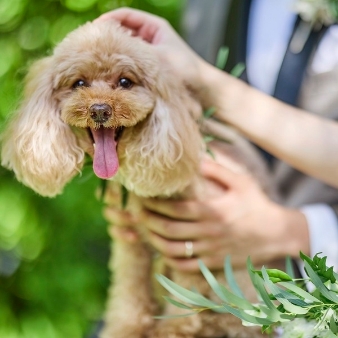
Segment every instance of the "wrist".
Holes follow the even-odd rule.
[[[284,112],[286,106],[275,99],[265,94],[250,86],[243,81],[207,63],[202,63],[200,67],[200,83],[202,84],[203,94],[199,96],[203,98],[203,104],[205,108],[216,107],[216,112],[214,116],[223,122],[233,126],[252,141],[260,145],[265,144],[269,144],[271,137],[271,128],[279,128],[279,123],[270,123],[275,121],[277,117],[283,116],[283,114],[279,114],[280,109]]]
[[[201,64],[200,69],[202,87],[204,91],[204,97],[208,98],[203,102],[207,102],[207,108],[212,106],[216,108],[216,112],[214,116],[221,121],[241,129],[242,123],[250,111],[246,105],[251,102],[250,94],[253,89],[244,82],[225,72],[205,62]]]
[[[276,210],[277,234],[276,234],[279,238],[278,242],[280,245],[280,251],[284,257],[286,256],[290,256],[293,258],[299,258],[299,252],[301,251],[309,256],[310,252],[310,243],[308,226],[307,221],[305,216],[302,212],[297,209],[285,208],[281,206],[277,206]]]

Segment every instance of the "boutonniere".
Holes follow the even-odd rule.
[[[310,23],[313,27],[318,29],[322,26],[328,26],[334,23],[338,22],[338,0],[297,0],[294,4],[294,11],[299,14],[303,21]]]
[[[324,26],[328,26],[338,22],[338,0],[296,0],[293,5],[293,11],[299,15],[302,20],[294,35],[291,43],[290,48],[294,53],[298,53],[302,51],[304,45],[308,38],[311,31],[315,30],[320,30]]]

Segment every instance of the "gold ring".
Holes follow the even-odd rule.
[[[194,252],[193,247],[193,243],[190,241],[185,241],[185,257],[190,258],[193,256]]]

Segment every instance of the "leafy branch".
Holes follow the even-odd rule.
[[[289,327],[292,326],[292,333],[301,322],[304,327],[311,325],[311,334],[315,337],[336,337],[338,333],[338,275],[334,272],[332,267],[326,267],[326,257],[319,257],[318,253],[313,259],[300,252],[300,257],[303,261],[308,279],[295,279],[292,271],[290,258],[287,262],[286,267],[287,273],[277,269],[267,269],[263,266],[261,270],[255,270],[249,257],[247,261],[247,269],[252,284],[256,291],[259,302],[254,304],[247,300],[235,280],[229,257],[225,260],[224,269],[227,286],[220,284],[203,262],[199,261],[200,269],[204,277],[214,292],[219,297],[219,302],[215,302],[208,299],[195,290],[188,290],[178,285],[163,275],[157,275],[156,277],[160,284],[176,298],[165,297],[166,301],[178,307],[189,310],[185,316],[195,314],[206,310],[210,310],[220,313],[229,313],[241,319],[243,325],[256,325],[261,326],[263,332],[270,333],[277,327],[283,327],[287,338]],[[307,291],[303,286],[310,281],[316,288],[313,292]]]

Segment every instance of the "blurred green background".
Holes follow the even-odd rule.
[[[0,338],[74,338],[87,337],[103,313],[109,277],[107,262],[109,254],[109,240],[106,229],[106,224],[101,215],[101,203],[94,198],[94,192],[100,182],[92,175],[91,169],[84,171],[82,176],[77,178],[65,189],[64,194],[54,199],[42,198],[15,181],[12,173],[0,167]],[[0,0],[0,132],[9,113],[14,110],[19,100],[22,89],[22,80],[31,61],[48,53],[67,33],[86,21],[94,19],[102,13],[123,6],[135,7],[167,18],[177,30],[179,24],[180,12],[184,1],[176,0]]]

